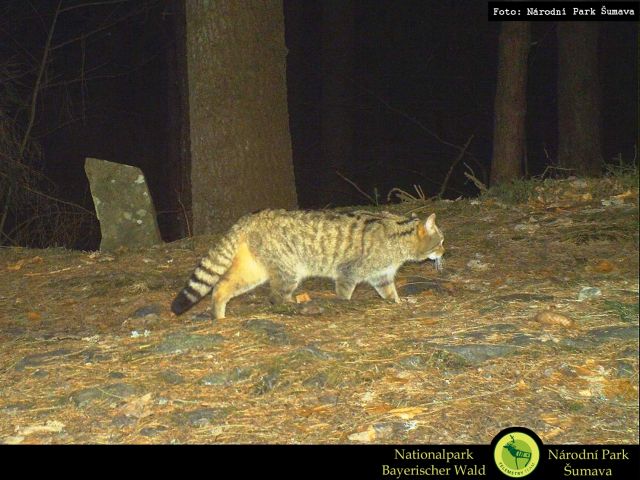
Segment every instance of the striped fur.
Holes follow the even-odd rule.
[[[334,280],[337,296],[349,300],[358,283],[367,282],[374,287],[382,298],[400,302],[394,283],[395,271],[407,261],[435,260],[437,269],[441,268],[444,236],[435,224],[435,213],[424,220],[413,217],[404,217],[385,212],[378,213],[363,211],[352,212],[264,210],[241,218],[200,262],[193,272],[186,285],[176,297],[170,307],[177,316],[186,311],[212,291],[214,318],[224,318],[228,300],[268,281],[270,285],[272,302],[293,301],[292,294],[301,281],[309,277],[326,277]]]

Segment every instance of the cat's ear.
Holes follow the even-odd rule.
[[[433,234],[436,232],[435,221],[435,213],[432,213],[423,224],[421,221],[418,225],[417,232],[419,238],[423,238],[429,234]]]
[[[425,223],[425,228],[427,232],[431,232],[435,231],[435,220],[436,216],[433,212],[427,219]]]

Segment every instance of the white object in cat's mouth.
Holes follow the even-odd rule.
[[[439,257],[435,259],[435,267],[438,272],[442,271],[444,268],[444,259],[443,257]]]
[[[429,261],[433,261],[434,263],[435,269],[438,271],[443,271],[445,262],[444,257],[440,256],[442,257],[434,257],[436,258],[427,257],[427,259],[423,260],[422,260],[418,262],[420,265],[428,263]]]

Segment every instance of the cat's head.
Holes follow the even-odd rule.
[[[436,269],[441,270],[443,262],[442,257],[445,251],[443,244],[444,240],[444,236],[435,223],[436,216],[433,212],[426,220],[418,222],[414,236],[416,260],[420,261],[428,259],[436,261]]]

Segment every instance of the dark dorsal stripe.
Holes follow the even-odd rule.
[[[418,219],[414,218],[409,218],[396,222],[399,225],[404,225],[418,221]]]
[[[407,228],[398,232],[395,232],[390,235],[393,237],[397,237],[406,236],[414,234],[416,230],[414,225],[410,225],[409,228]]]

